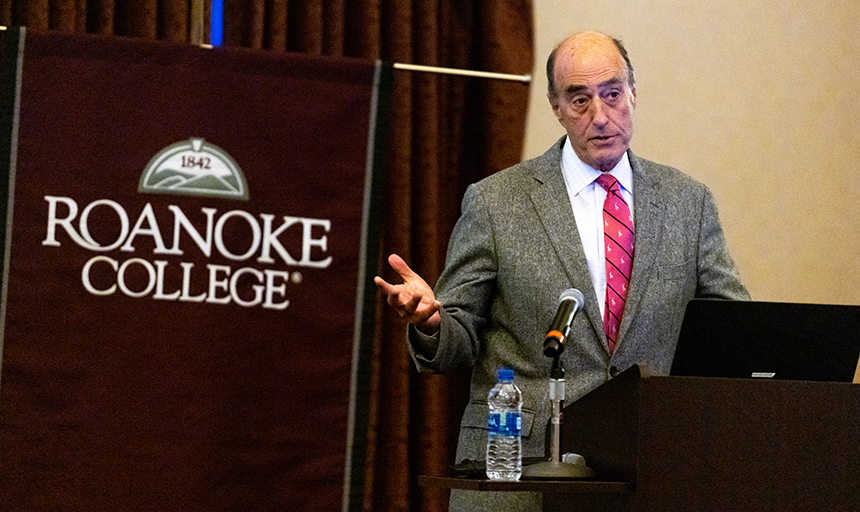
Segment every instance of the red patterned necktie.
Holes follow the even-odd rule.
[[[604,316],[604,326],[610,353],[614,351],[630,280],[634,250],[634,236],[632,219],[629,207],[621,196],[618,181],[607,172],[597,178],[596,182],[608,191],[603,210],[607,285]]]

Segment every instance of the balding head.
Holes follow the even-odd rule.
[[[635,75],[626,49],[620,40],[599,32],[590,31],[573,34],[562,41],[552,50],[547,60],[546,69],[548,84],[548,95],[551,99],[558,94],[554,75],[557,56],[561,52],[568,53],[579,52],[614,51],[622,59],[627,70],[627,82],[631,88],[635,87]]]

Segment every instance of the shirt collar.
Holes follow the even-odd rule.
[[[570,194],[577,195],[597,179],[602,172],[595,169],[581,161],[573,149],[568,136],[563,146],[561,166]],[[632,194],[632,168],[626,151],[622,158],[610,172],[619,182],[621,187]]]

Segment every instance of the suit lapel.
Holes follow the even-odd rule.
[[[604,300],[595,296],[594,290],[585,256],[562,174],[560,170],[561,148],[565,140],[564,138],[540,158],[534,176],[538,184],[531,193],[530,197],[549,241],[566,274],[571,285],[582,292],[586,298],[584,310],[592,326],[605,346],[606,340],[597,300]]]
[[[633,193],[635,228],[635,250],[631,281],[620,328],[618,347],[623,344],[626,331],[637,314],[640,304],[644,296],[648,278],[652,274],[658,252],[663,229],[662,212],[659,199],[659,183],[654,182],[649,175],[648,170],[637,157],[628,151],[629,158],[633,172]]]

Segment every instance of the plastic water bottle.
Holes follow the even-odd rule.
[[[500,369],[498,373],[498,382],[488,395],[489,410],[488,429],[489,428],[486,458],[486,469],[487,477],[492,480],[519,480],[522,473],[521,416],[522,402],[522,394],[513,382],[513,371],[509,369]]]

